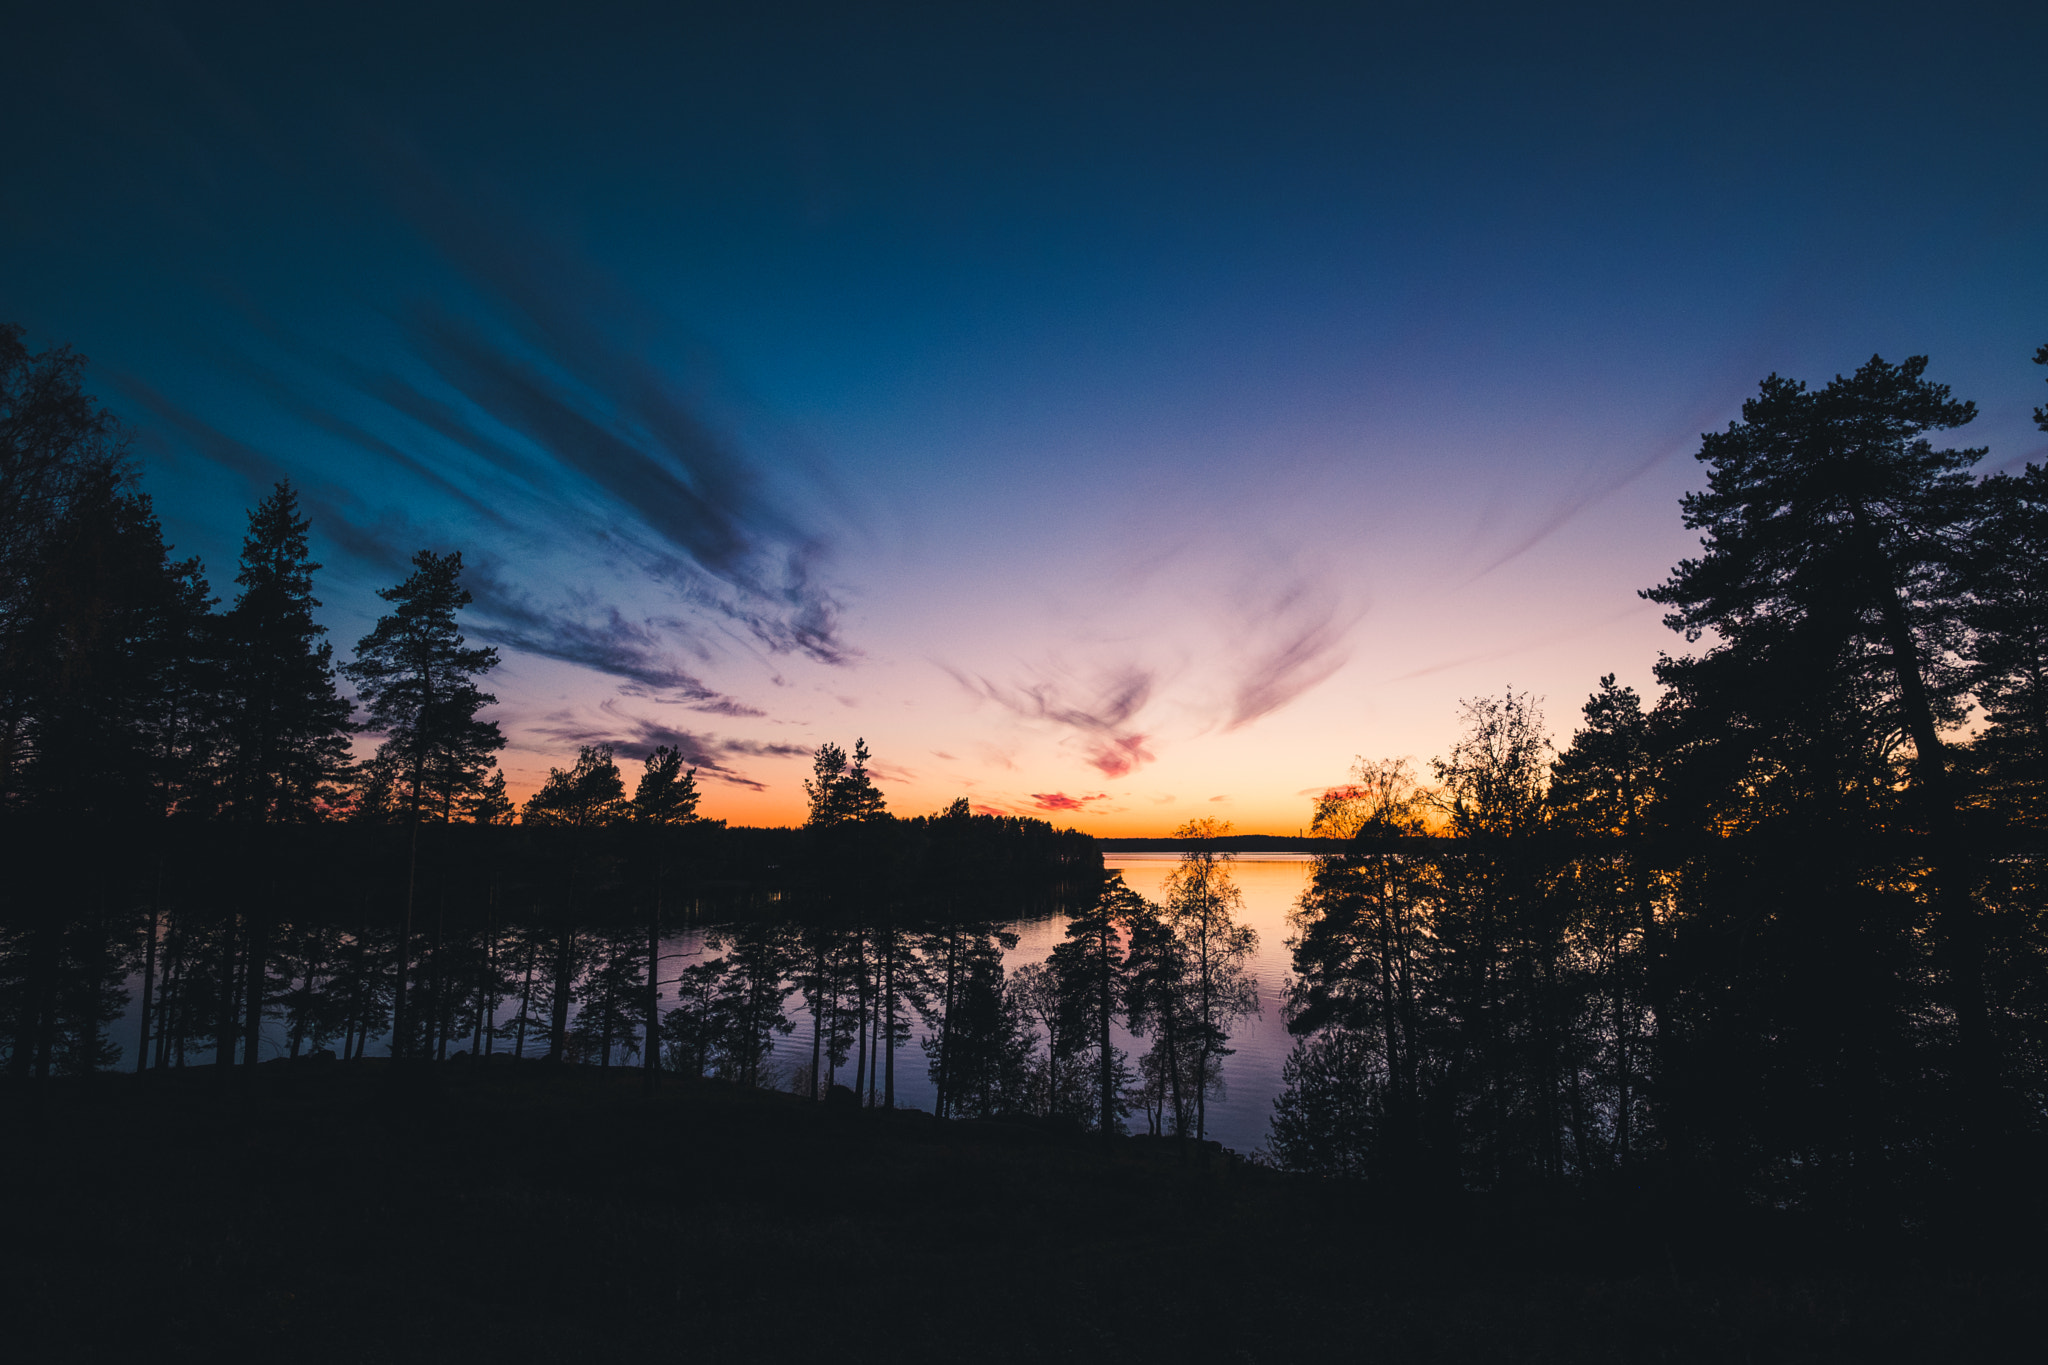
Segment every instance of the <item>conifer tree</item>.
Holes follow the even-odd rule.
[[[472,823],[488,825],[511,823],[516,814],[516,808],[508,796],[506,779],[502,769],[494,769],[491,778],[465,803],[464,812]]]
[[[368,712],[366,729],[386,735],[374,761],[380,770],[380,783],[400,805],[409,828],[407,882],[393,1006],[393,1049],[402,1050],[410,1021],[406,1016],[406,994],[416,893],[419,826],[428,815],[449,821],[459,800],[478,791],[491,756],[506,743],[495,722],[478,719],[477,712],[497,699],[477,687],[474,679],[498,663],[495,649],[467,647],[455,615],[473,599],[460,584],[461,555],[422,550],[413,557],[414,572],[402,583],[377,594],[395,608],[358,642],[355,659],[340,670],[357,687]]]
[[[1097,1130],[1106,1137],[1118,1132],[1126,1109],[1122,1094],[1127,1072],[1122,1053],[1112,1045],[1112,1027],[1123,1014],[1132,971],[1122,937],[1150,913],[1146,902],[1124,883],[1120,873],[1105,874],[1094,892],[1069,921],[1064,940],[1053,948],[1048,963],[1063,1006],[1075,1022],[1074,1034],[1092,1056]]]
[[[648,755],[631,804],[631,818],[651,840],[654,871],[654,886],[649,909],[647,952],[648,965],[645,1006],[647,1036],[643,1048],[646,1083],[651,1090],[660,1061],[659,1032],[661,1026],[659,1003],[660,947],[671,845],[675,830],[695,821],[699,796],[695,784],[696,769],[684,769],[679,749],[663,744]]]
[[[556,933],[549,993],[551,1057],[563,1061],[569,1036],[569,1015],[577,971],[582,965],[579,948],[581,909],[588,902],[598,876],[600,862],[594,840],[598,832],[625,818],[629,808],[622,779],[609,746],[581,746],[576,763],[569,769],[551,768],[548,778],[522,808],[523,824],[564,829],[568,840],[568,855],[557,874],[565,879],[561,902],[567,914]]]
[[[1977,409],[1924,377],[1927,359],[1916,355],[1895,366],[1878,357],[1819,390],[1772,374],[1724,432],[1706,434],[1697,457],[1708,466],[1708,488],[1684,498],[1685,525],[1702,533],[1702,556],[1681,561],[1666,582],[1642,595],[1669,608],[1666,623],[1695,643],[1711,632],[1716,643],[1699,657],[1662,661],[1657,672],[1705,753],[1737,747],[1772,761],[1789,747],[1805,789],[1794,802],[1816,820],[1882,796],[1878,769],[1904,762],[1911,777],[1905,814],[1927,839],[1922,893],[1932,908],[1947,1007],[1953,1019],[1966,1127],[1986,1132],[1999,1072],[1985,993],[1985,941],[1945,730],[1962,721],[1967,676],[1962,657],[1961,565],[1978,496],[1970,471],[1984,450],[1935,447],[1929,434],[1968,425]],[[1864,883],[1861,871],[1844,866],[1835,880],[1852,900]],[[1713,786],[1738,791],[1744,778],[1731,772]],[[1849,845],[1837,834],[1826,841],[1845,858]],[[1847,899],[1826,897],[1853,919]]]
[[[299,513],[296,491],[284,480],[249,515],[237,581],[243,589],[225,619],[228,750],[224,757],[223,798],[231,817],[245,823],[309,821],[319,813],[328,787],[345,766],[351,707],[337,694],[326,628],[313,620],[312,576],[321,566],[308,558],[308,520]]]
[[[623,780],[609,746],[581,746],[576,763],[569,769],[551,768],[549,777],[522,808],[522,820],[526,824],[588,830],[607,826],[625,817],[628,812]]]
[[[1316,804],[1312,831],[1335,845],[1318,858],[1295,915],[1294,972],[1288,995],[1288,1028],[1302,1039],[1289,1063],[1286,1105],[1275,1117],[1275,1146],[1298,1168],[1329,1172],[1413,1171],[1420,1151],[1424,1085],[1430,1071],[1428,1018],[1431,992],[1432,879],[1422,816],[1423,796],[1405,759],[1360,760],[1349,783],[1325,791]],[[1359,1089],[1358,1095],[1331,1095],[1332,1087]]]

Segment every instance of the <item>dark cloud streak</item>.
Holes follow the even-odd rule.
[[[803,746],[730,739],[688,731],[625,713],[615,700],[608,700],[600,707],[611,723],[594,725],[558,717],[531,727],[533,733],[569,745],[607,745],[620,758],[642,762],[658,747],[666,745],[678,750],[685,765],[718,780],[754,791],[766,791],[766,785],[731,766],[727,760],[737,757],[806,757],[811,751]]]

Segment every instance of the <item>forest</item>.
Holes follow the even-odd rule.
[[[1183,853],[1157,903],[1125,887],[1088,836],[967,806],[908,817],[887,810],[864,743],[818,747],[800,829],[737,829],[699,816],[695,773],[678,749],[581,748],[519,809],[508,799],[487,680],[498,656],[464,638],[461,552],[423,549],[345,661],[319,625],[307,518],[284,482],[255,506],[225,604],[197,561],[173,557],[119,425],[88,393],[82,360],[2,328],[0,346],[0,804],[9,854],[0,942],[0,1061],[13,1088],[110,1069],[247,1071],[274,1053],[310,1066],[384,1056],[407,1066],[496,1058],[786,1092],[842,1108],[896,1109],[898,1066],[923,1065],[941,1118],[1025,1121],[1104,1138],[1138,1129],[1198,1151],[1233,1027],[1257,1008],[1221,825],[1176,830]],[[1680,509],[1702,549],[1645,592],[1683,643],[1656,661],[1654,701],[1604,676],[1559,744],[1526,693],[1469,699],[1446,757],[1366,759],[1314,804],[1314,873],[1295,913],[1285,1023],[1296,1041],[1265,1149],[1241,1156],[1297,1175],[1415,1193],[1673,1192],[1890,1229],[2038,1205],[2048,1073],[2048,468],[1979,475],[1984,450],[1935,444],[1975,415],[1915,359],[1871,362],[1819,388],[1774,376],[1698,452],[1706,483]],[[1020,915],[1063,916],[1066,936],[1044,963],[1005,963]],[[664,945],[689,927],[718,955],[681,962]],[[807,1020],[808,1057],[782,1043]]]

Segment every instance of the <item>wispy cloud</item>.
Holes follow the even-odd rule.
[[[1147,734],[1136,730],[1130,723],[1151,698],[1157,675],[1151,670],[1134,666],[1112,669],[1088,681],[1072,677],[1045,676],[1007,687],[943,664],[938,665],[971,694],[990,701],[1023,717],[1069,731],[1090,765],[1110,778],[1121,777],[1152,760]]]
[[[1347,641],[1351,629],[1363,613],[1363,608],[1347,608],[1324,576],[1296,577],[1257,602],[1257,611],[1247,614],[1244,633],[1248,644],[1235,662],[1235,678],[1225,730],[1235,730],[1279,709],[1334,674],[1349,660]]]
[[[617,607],[585,602],[588,615],[578,616],[542,610],[527,593],[507,582],[497,563],[488,560],[464,576],[477,601],[478,620],[470,632],[488,642],[577,665],[621,679],[628,694],[686,706],[693,710],[735,717],[758,717],[767,713],[714,690],[675,663],[667,643],[653,622],[628,620]]]
[[[605,717],[597,722],[569,715],[553,715],[530,727],[530,732],[568,746],[608,744],[619,757],[643,761],[657,746],[672,746],[680,753],[685,765],[727,783],[759,792],[767,786],[734,767],[730,760],[749,757],[804,757],[811,752],[805,746],[732,739],[678,729],[661,722],[627,713],[614,698],[599,706]]]
[[[434,301],[384,306],[398,337],[371,361],[255,317],[272,348],[262,358],[225,361],[279,415],[356,455],[347,489],[324,483],[319,471],[343,462],[250,443],[135,380],[123,385],[148,412],[168,452],[233,472],[258,492],[287,472],[298,482],[317,535],[375,575],[400,571],[421,546],[472,548],[480,526],[504,555],[491,584],[476,581],[478,635],[502,647],[591,668],[642,694],[734,717],[761,713],[711,688],[674,656],[683,647],[705,660],[728,648],[762,663],[780,653],[841,667],[861,657],[844,632],[831,572],[845,499],[817,461],[730,402],[711,399],[701,348],[570,252],[520,229],[513,214],[489,214],[445,186],[401,137],[360,137],[352,150],[455,277],[435,285]],[[683,370],[662,357],[693,356]]]
[[[1574,628],[1563,630],[1547,630],[1525,634],[1499,647],[1449,658],[1390,677],[1387,682],[1408,681],[1466,666],[1512,657],[1529,650],[1551,645],[1601,630],[1617,622],[1654,611],[1654,607],[1646,603],[1634,603],[1615,612],[1604,615]]]

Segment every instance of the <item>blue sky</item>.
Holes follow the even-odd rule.
[[[2048,161],[2039,149],[2038,60],[2048,23],[2019,7],[1441,8],[1424,15],[1357,6],[785,7],[369,5],[328,12],[144,3],[0,19],[0,315],[89,354],[100,392],[131,426],[170,533],[227,587],[244,509],[287,474],[313,507],[326,620],[345,654],[413,548],[462,548],[478,598],[471,624],[505,656],[493,678],[514,788],[528,789],[583,742],[684,743],[702,767],[712,813],[755,824],[795,817],[808,750],[865,735],[895,807],[914,814],[958,795],[1107,832],[1152,832],[1199,813],[1287,830],[1357,754],[1431,756],[1452,739],[1457,699],[1511,685],[1540,694],[1561,737],[1602,672],[1646,687],[1657,650],[1678,645],[1636,595],[1690,548],[1676,513],[1700,432],[1726,423],[1767,372],[1823,381],[1871,356],[1919,354],[1983,414],[1961,437],[2003,468],[2043,454],[2033,349],[2048,338]]]

